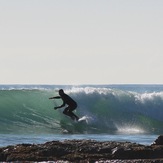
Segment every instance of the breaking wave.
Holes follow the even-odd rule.
[[[62,109],[56,110],[53,109],[55,105],[59,105],[63,102],[60,100],[50,100],[47,98],[57,95],[56,88],[48,87],[44,88],[36,87],[17,88],[7,89],[5,88],[0,90],[0,124],[1,122],[0,133],[70,133],[124,133],[128,134],[143,133],[161,133],[163,124],[163,91],[151,92],[146,91],[142,93],[131,91],[106,87],[100,87],[96,86],[92,87],[81,86],[79,87],[64,87],[65,92],[78,102],[78,106],[76,113],[80,117],[87,116],[87,121],[78,122],[74,122],[66,116],[62,114]]]

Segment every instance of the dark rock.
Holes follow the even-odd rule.
[[[67,140],[63,141],[53,141],[42,144],[22,144],[0,148],[0,161],[5,161],[9,162],[14,161],[56,161],[60,160],[74,162],[92,162],[108,160],[120,160],[151,159],[155,159],[159,160],[163,159],[163,145],[155,145],[147,146],[134,143],[126,142],[118,142],[108,141],[102,142],[90,140]]]
[[[153,145],[163,145],[163,135],[161,135],[154,141]]]

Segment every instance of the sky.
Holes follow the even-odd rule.
[[[0,0],[0,84],[64,84],[68,85],[81,84],[163,84],[163,0]]]

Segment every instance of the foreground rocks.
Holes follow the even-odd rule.
[[[66,140],[62,142],[60,141],[54,141],[48,142],[44,144],[22,144],[13,146],[9,146],[0,148],[0,161],[55,161],[60,160],[72,162],[97,162],[95,161],[102,162],[104,161],[109,162],[114,162],[117,160],[122,160],[126,162],[136,162],[142,160],[139,162],[163,162],[163,143],[162,145],[163,136],[159,136],[158,138],[152,145],[148,146],[127,142],[113,142],[109,141],[101,142],[90,140]]]
[[[154,141],[153,145],[163,145],[163,135],[161,135]]]

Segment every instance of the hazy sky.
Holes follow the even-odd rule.
[[[136,84],[163,84],[163,0],[0,0],[0,84]]]

